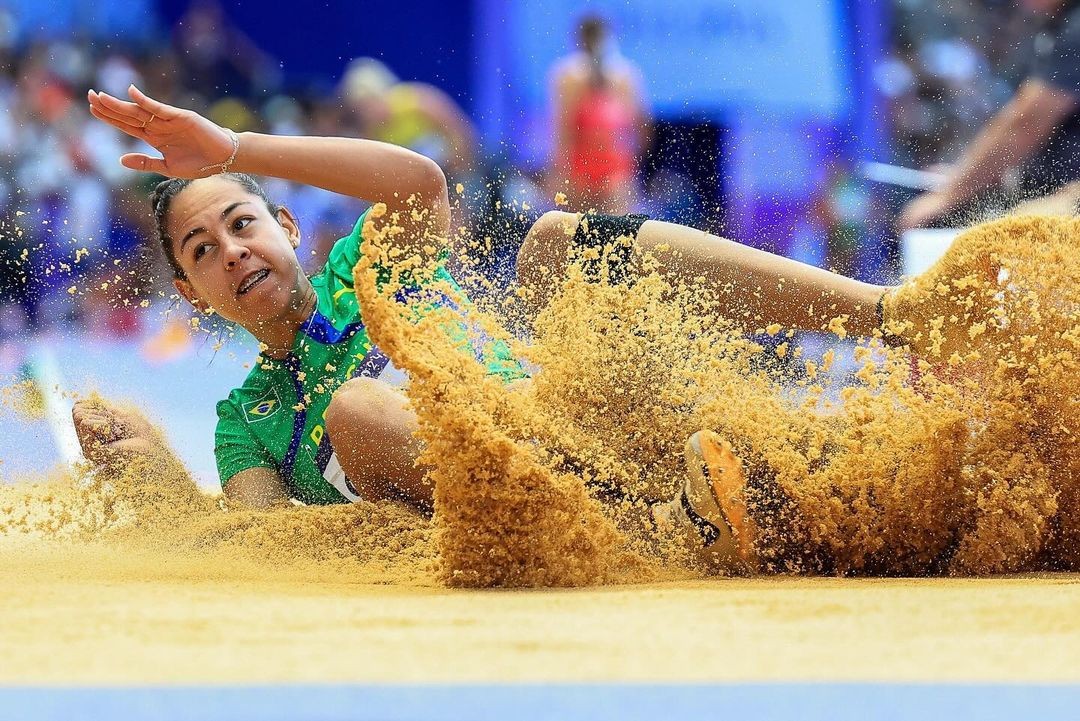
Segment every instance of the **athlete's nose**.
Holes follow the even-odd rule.
[[[251,252],[245,245],[238,243],[226,241],[223,250],[223,255],[226,269],[231,271],[236,268],[238,264],[250,256]]]

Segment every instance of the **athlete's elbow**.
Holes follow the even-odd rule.
[[[450,214],[449,195],[445,173],[437,162],[422,156],[416,176],[414,206],[426,217],[430,232],[443,236],[449,230]]]
[[[448,195],[446,176],[439,164],[425,156],[415,154],[413,160],[409,165],[408,179],[407,183],[410,188],[412,194],[426,205],[431,205]]]

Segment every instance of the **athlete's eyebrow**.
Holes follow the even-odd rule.
[[[193,229],[188,232],[181,241],[180,246],[180,250],[182,251],[187,241],[196,235],[206,232],[206,229],[200,226]],[[238,207],[249,203],[251,201],[238,201],[227,206],[222,212],[220,217],[224,220]]]

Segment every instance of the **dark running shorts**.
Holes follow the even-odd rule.
[[[649,218],[645,215],[632,214],[615,216],[589,212],[582,215],[572,240],[573,247],[580,258],[586,250],[595,249],[599,251],[599,258],[581,258],[580,263],[587,280],[598,282],[603,278],[606,264],[609,283],[616,284],[629,282],[637,265],[633,245],[618,241],[622,238],[636,239],[638,231]]]

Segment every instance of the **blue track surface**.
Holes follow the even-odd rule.
[[[215,403],[243,381],[249,370],[242,366],[257,354],[254,344],[242,339],[233,340],[221,353],[214,354],[207,341],[200,339],[186,356],[164,364],[153,364],[142,358],[139,342],[104,342],[71,336],[63,338],[36,339],[27,343],[28,353],[45,346],[55,357],[64,391],[82,394],[95,390],[111,400],[135,403],[154,421],[161,424],[171,444],[199,483],[209,489],[219,488],[213,453],[213,433],[216,423]],[[50,470],[61,461],[45,421],[29,422],[0,407],[0,482],[16,481]],[[0,369],[0,386],[14,381],[13,368]]]
[[[983,721],[1030,719],[1075,719],[1080,717],[1080,686],[977,685],[783,684],[745,684],[714,686],[523,685],[473,686],[337,686],[99,689],[0,689],[0,719],[27,721],[95,719],[132,719],[182,721],[311,721],[362,720],[397,721],[562,721],[566,719],[617,719],[621,721],[714,718],[855,721],[906,719],[976,719]]]

